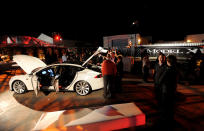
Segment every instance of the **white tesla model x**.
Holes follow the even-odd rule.
[[[18,75],[11,78],[9,82],[10,90],[20,94],[24,93],[29,90],[34,90],[36,94],[37,95],[40,90],[55,91],[74,91],[78,94],[83,96],[89,94],[91,91],[96,90],[103,88],[103,78],[100,71],[100,67],[95,66],[91,68],[88,68],[87,65],[88,62],[91,58],[100,53],[105,53],[108,51],[100,47],[99,47],[95,53],[81,65],[65,63],[47,65],[42,61],[39,59],[35,57],[24,55],[17,55],[13,56],[13,60],[27,73],[24,75]]]

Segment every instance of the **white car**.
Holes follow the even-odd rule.
[[[9,84],[10,90],[20,94],[24,93],[29,90],[34,90],[37,96],[39,90],[58,91],[74,91],[78,94],[83,96],[89,94],[91,91],[100,89],[104,87],[103,82],[103,78],[99,68],[96,67],[95,69],[90,69],[85,66],[92,57],[100,53],[105,53],[108,51],[100,47],[99,47],[95,53],[81,65],[65,63],[47,65],[42,61],[39,59],[35,57],[24,55],[17,55],[13,56],[13,60],[28,74],[15,76],[10,79]]]

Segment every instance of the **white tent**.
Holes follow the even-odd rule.
[[[36,39],[39,39],[49,43],[53,44],[53,38],[42,33],[41,33],[39,37]]]

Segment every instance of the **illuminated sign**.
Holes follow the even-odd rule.
[[[157,57],[159,52],[161,52],[165,54],[166,55],[174,55],[178,57],[180,57],[187,58],[190,53],[190,52],[195,53],[196,53],[199,48],[197,47],[173,47],[175,48],[167,47],[145,47],[141,48],[136,48],[134,56],[137,57],[141,57],[141,54],[145,52],[147,52],[148,53],[150,57]],[[200,48],[200,49],[202,53],[202,48]]]
[[[148,54],[149,53],[153,53],[153,54],[161,52],[165,54],[183,54],[184,52],[183,51],[185,50],[177,49],[147,49]]]

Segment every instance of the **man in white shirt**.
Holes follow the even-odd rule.
[[[62,56],[62,60],[63,64],[65,62],[67,62],[67,58],[66,53],[63,52]]]

